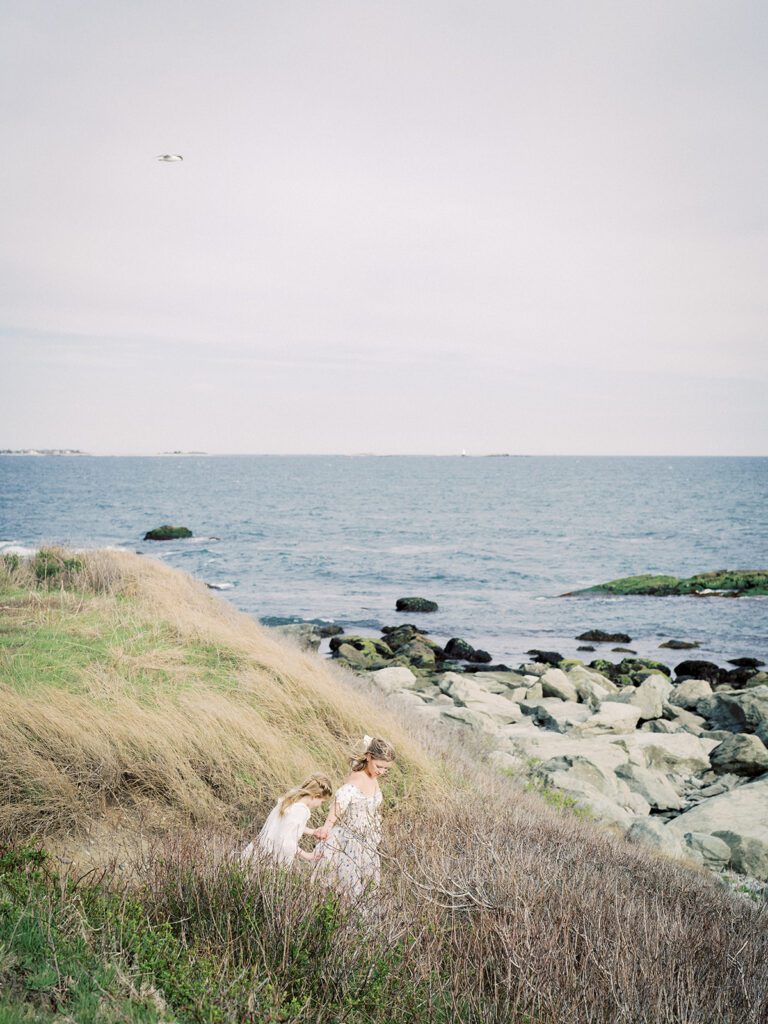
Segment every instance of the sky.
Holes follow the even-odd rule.
[[[768,8],[762,0],[280,0],[0,0],[0,111],[5,142],[0,177],[0,448],[61,447],[120,454],[196,449],[216,453],[437,453],[768,455]],[[183,163],[157,162],[161,153],[182,153]]]

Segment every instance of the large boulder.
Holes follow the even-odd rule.
[[[741,691],[731,690],[717,692],[697,703],[697,713],[706,718],[712,728],[733,732],[758,732],[761,726],[768,723],[768,685],[761,685]]]
[[[539,703],[534,717],[538,724],[547,729],[551,729],[557,732],[564,733],[568,732],[576,725],[585,721],[591,717],[592,713],[588,706],[572,701],[552,699],[545,699]]]
[[[609,696],[606,701],[611,702],[627,703],[639,709],[641,720],[645,721],[662,717],[665,702],[672,689],[672,685],[666,677],[661,675],[652,675],[647,678],[637,687],[629,687],[618,694]]]
[[[626,827],[631,821],[633,815],[649,813],[650,808],[642,798],[635,794],[611,772],[607,772],[587,758],[565,754],[536,766],[535,775],[549,787],[555,789],[574,800],[576,805],[590,812],[601,821]]]
[[[664,709],[664,717],[670,725],[674,724],[676,726],[690,732],[694,735],[701,735],[707,724],[704,718],[684,708],[671,704],[667,704]]]
[[[484,688],[473,678],[468,678],[458,673],[447,672],[443,675],[439,682],[440,690],[452,699],[457,707],[464,707],[476,714],[492,720],[498,726],[522,722],[524,716],[520,705],[507,696],[490,692]],[[488,731],[483,720],[480,724]]]
[[[412,666],[433,671],[436,666],[436,657],[435,652],[432,647],[421,639],[415,639],[397,649],[397,658],[404,659]]]
[[[525,652],[534,658],[534,664],[539,663],[552,666],[557,667],[564,658],[559,652],[548,651],[537,649],[532,649]]]
[[[682,837],[688,832],[697,832],[715,836],[723,840],[731,851],[731,864],[734,869],[764,881],[768,880],[768,778],[763,778],[743,785],[724,794],[707,799],[690,810],[671,820],[666,827]]]
[[[570,701],[574,702],[578,700],[578,696],[577,691],[574,685],[569,679],[565,672],[558,668],[550,668],[541,678],[541,686],[545,697],[557,697],[565,701]]]
[[[695,775],[710,770],[709,754],[717,745],[717,741],[697,737],[685,732],[676,733],[672,735],[638,731],[628,736],[616,737],[614,741],[616,745],[624,749],[632,762],[669,773],[673,772],[680,775]],[[605,705],[609,707],[622,705]]]
[[[648,817],[634,821],[624,837],[631,843],[639,843],[649,846],[670,857],[679,858],[683,855],[683,848],[680,839],[663,825],[658,818]]]
[[[342,643],[333,651],[333,657],[342,664],[358,671],[371,671],[387,667],[388,660],[376,654],[374,649],[363,649],[347,643]]]
[[[628,635],[624,633],[610,633],[597,629],[593,629],[585,632],[576,637],[575,640],[603,643],[628,643],[633,639]]]
[[[697,660],[687,660],[678,664],[675,669],[676,680],[681,681],[687,679],[707,680],[713,685],[720,684],[725,671],[712,662]]]
[[[438,604],[431,600],[421,597],[405,597],[396,599],[396,610],[404,612],[431,613],[438,611]]]
[[[768,750],[762,741],[758,736],[749,734],[732,734],[715,748],[710,755],[712,766],[717,773],[731,773],[752,777],[760,775],[768,770]]]
[[[696,711],[699,700],[703,699],[712,695],[712,688],[709,680],[687,679],[674,687],[673,691],[668,698],[670,704],[678,706],[692,712]]]
[[[719,871],[728,866],[731,859],[731,850],[725,841],[715,836],[697,832],[689,832],[684,835],[685,852],[693,860],[712,871]]]
[[[318,651],[322,638],[317,626],[311,623],[292,623],[271,627],[275,632],[285,637],[301,649]]]
[[[623,704],[606,701],[600,706],[600,710],[585,721],[573,728],[574,735],[583,736],[594,736],[604,734],[619,734],[630,733],[634,731],[640,718],[640,709],[629,704]]]
[[[417,678],[411,670],[404,666],[391,666],[370,673],[370,677],[380,689],[387,693],[411,689],[417,684]]]
[[[663,773],[629,763],[618,767],[615,774],[626,783],[632,791],[641,795],[653,809],[660,811],[679,810],[685,807],[685,802],[676,791]]]
[[[470,660],[475,650],[473,646],[463,639],[454,637],[448,640],[444,647],[447,658],[457,660]]]

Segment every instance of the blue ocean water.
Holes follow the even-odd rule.
[[[689,656],[719,661],[746,655],[768,659],[768,599],[559,597],[564,592],[625,575],[654,572],[683,576],[722,568],[768,568],[768,458],[202,456],[194,457],[0,457],[0,550],[56,542],[77,547],[118,546],[159,558],[210,583],[232,585],[223,598],[256,617],[326,618],[363,631],[413,618],[394,612],[397,596],[419,595],[437,600],[440,612],[417,619],[439,641],[458,635],[489,651],[495,660],[518,663],[530,646],[576,655],[576,635],[589,627],[630,633],[632,649],[672,665]],[[145,531],[166,522],[190,527],[192,540],[160,544],[141,541]],[[659,642],[668,637],[700,641],[698,653],[658,651]]]

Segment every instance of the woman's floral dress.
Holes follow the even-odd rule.
[[[338,818],[327,839],[318,845],[323,855],[313,871],[313,878],[331,886],[344,895],[353,898],[361,897],[369,887],[378,886],[380,879],[380,860],[378,849],[381,838],[381,822],[380,809],[382,795],[380,791],[369,797],[351,783],[346,783],[337,790],[334,797]]]

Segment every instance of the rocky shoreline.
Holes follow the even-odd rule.
[[[339,626],[302,623],[275,627],[303,646],[317,650],[323,637],[330,637],[330,658],[369,679],[419,719],[481,734],[490,746],[492,762],[562,802],[622,831],[629,841],[650,844],[665,853],[719,872],[736,872],[762,883],[756,887],[768,893],[768,788],[768,673],[756,658],[735,658],[727,668],[689,657],[672,669],[661,661],[627,655],[617,661],[595,656],[589,663],[551,651],[529,650],[529,660],[513,666],[493,663],[492,655],[455,636],[442,646],[413,622],[383,627],[380,637],[345,634]],[[590,642],[580,649],[596,653],[594,644],[631,643],[629,635],[588,630],[575,639]],[[662,646],[686,651],[696,644],[672,639]]]

